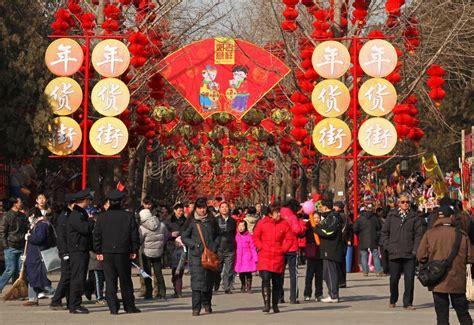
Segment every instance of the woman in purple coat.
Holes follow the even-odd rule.
[[[31,214],[32,218],[31,229],[27,239],[27,246],[25,264],[25,268],[28,285],[28,301],[23,304],[25,306],[38,306],[38,298],[45,296],[52,297],[54,294],[54,290],[51,286],[51,282],[47,277],[46,271],[42,261],[40,251],[50,248],[55,246],[55,234],[52,226],[43,215],[34,212]]]
[[[235,272],[238,273],[242,284],[241,288],[241,292],[251,293],[252,281],[252,273],[257,271],[257,265],[258,257],[256,249],[253,240],[252,236],[247,229],[247,225],[246,221],[240,221],[238,225],[236,237],[236,249]]]

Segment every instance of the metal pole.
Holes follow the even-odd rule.
[[[352,152],[353,160],[353,218],[354,222],[358,216],[358,161],[357,144],[358,128],[357,121],[358,91],[358,87],[356,65],[358,59],[357,55],[357,51],[358,37],[354,36],[352,40],[352,47],[353,71],[352,75],[353,79],[352,97],[353,121],[353,148]],[[353,262],[352,266],[355,273],[360,271],[358,264],[359,257],[358,250],[358,237],[354,235],[353,250]]]
[[[86,46],[85,61],[85,70],[84,91],[83,114],[83,136],[82,165],[82,189],[85,189],[87,185],[87,157],[88,135],[88,111],[89,89],[89,82],[90,48],[90,35],[85,35]]]
[[[353,50],[352,49],[353,69],[353,75],[352,73],[353,81],[352,95],[353,123],[353,186],[353,196],[354,194],[353,210],[354,222],[358,216],[358,168],[357,145],[358,127],[357,123],[358,87],[356,65],[358,59],[357,56],[357,51],[358,37],[354,36],[352,40]]]

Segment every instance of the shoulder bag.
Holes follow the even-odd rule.
[[[423,286],[428,287],[433,287],[443,281],[452,265],[454,259],[458,253],[460,247],[462,236],[461,232],[458,230],[456,230],[456,236],[454,244],[451,252],[447,259],[443,260],[435,260],[429,261],[419,266],[417,274],[418,279]]]
[[[53,271],[61,268],[61,259],[59,256],[59,254],[57,246],[53,246],[48,249],[42,250],[40,250],[41,259],[47,272],[51,272]],[[54,236],[55,240],[57,237],[56,232],[53,225],[48,222],[48,227],[52,229],[53,231],[51,235],[48,230],[48,236]],[[56,240],[53,241],[56,242]]]
[[[203,253],[202,253],[201,257],[201,261],[203,268],[208,269],[206,270],[217,271],[219,268],[219,259],[218,255],[208,249],[203,236],[199,223],[195,223],[201,240],[204,247]]]

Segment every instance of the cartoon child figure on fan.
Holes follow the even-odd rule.
[[[200,105],[204,111],[209,111],[213,109],[218,109],[218,96],[219,84],[215,81],[217,74],[217,69],[215,66],[207,65],[202,72],[203,80],[199,95],[200,101]]]
[[[236,65],[232,71],[233,75],[233,79],[229,81],[230,86],[236,90],[236,95],[232,102],[232,109],[238,112],[243,112],[247,107],[249,96],[249,91],[248,84],[246,79],[248,74],[249,68],[245,65]]]

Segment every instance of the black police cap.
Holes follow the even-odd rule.
[[[70,193],[67,193],[65,196],[65,202],[69,204],[72,203],[76,202],[75,201],[75,197],[74,194]]]
[[[106,199],[113,201],[117,201],[121,200],[124,196],[124,193],[119,191],[116,189],[110,191],[105,195]]]
[[[74,194],[74,201],[80,201],[86,199],[93,199],[93,196],[89,188],[84,190],[80,191]]]

